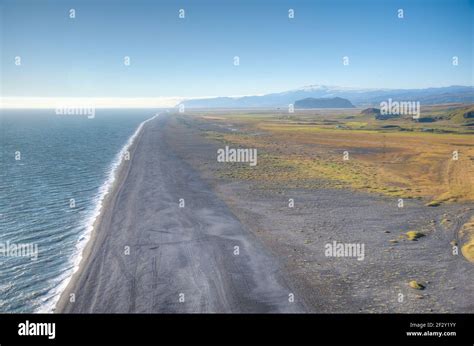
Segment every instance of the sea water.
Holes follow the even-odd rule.
[[[82,251],[90,236],[93,222],[100,212],[103,199],[113,182],[116,170],[122,159],[124,152],[136,136],[142,123],[154,115],[157,110],[102,110],[98,109],[93,118],[82,115],[56,114],[55,110],[0,110],[0,312],[51,312],[65,287],[80,262]],[[34,252],[35,247],[37,251],[35,259]]]

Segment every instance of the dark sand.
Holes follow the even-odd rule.
[[[121,167],[116,184],[106,200],[101,217],[96,223],[93,236],[85,252],[81,267],[63,293],[57,306],[57,312],[163,313],[178,312],[299,312],[306,311],[300,301],[289,302],[289,294],[293,292],[281,273],[279,261],[269,254],[258,239],[241,224],[226,205],[200,177],[196,170],[178,156],[170,141],[174,134],[165,126],[169,120],[170,115],[163,115],[145,124],[131,151],[132,159]],[[183,197],[186,206],[179,209],[179,201]],[[70,302],[70,294],[75,294],[75,302]],[[234,254],[235,246],[239,247],[239,255]]]
[[[363,312],[474,312],[474,266],[459,255],[454,257],[450,242],[456,239],[459,227],[474,213],[470,205],[448,205],[435,208],[425,207],[421,201],[406,201],[403,209],[397,208],[397,201],[391,198],[346,190],[293,190],[281,186],[276,189],[262,188],[258,183],[246,181],[229,181],[219,177],[220,164],[216,160],[216,150],[224,144],[203,137],[201,130],[226,131],[231,130],[192,117],[165,115],[146,124],[132,149],[132,160],[123,166],[87,249],[81,267],[60,299],[57,310],[61,312]],[[365,258],[362,262],[354,258],[332,258],[324,256],[324,245],[332,241],[365,243]],[[427,235],[417,241],[402,240],[400,236],[409,229],[421,230]],[[426,285],[424,291],[409,288],[408,282],[414,279]],[[295,198],[295,208],[287,208],[288,198]],[[179,198],[185,198],[186,208],[178,208]],[[288,301],[288,293],[295,293],[295,304]],[[76,293],[76,302],[69,303],[70,293]],[[240,256],[233,255],[235,245],[240,246]],[[184,293],[185,303],[179,303],[179,293]],[[130,255],[124,255],[124,246],[130,246]],[[447,218],[452,221],[443,225],[440,220]]]
[[[174,133],[172,140],[175,151],[200,172],[203,179],[209,182],[243,224],[262,240],[267,248],[283,263],[290,282],[295,286],[301,300],[305,301],[311,312],[332,313],[336,312],[399,313],[453,312],[474,313],[474,266],[461,255],[453,255],[452,241],[457,240],[459,228],[474,214],[473,204],[449,204],[438,207],[428,207],[420,200],[405,200],[404,208],[398,208],[396,198],[339,189],[295,190],[281,185],[274,189],[269,189],[251,181],[231,181],[220,178],[218,172],[222,164],[216,162],[216,151],[226,144],[202,137],[203,131],[230,132],[238,133],[240,129],[233,126],[222,126],[222,122],[214,124],[209,120],[203,121],[191,116],[181,116],[171,120],[167,131]],[[365,258],[362,262],[354,258],[333,258],[325,256],[324,245],[333,241],[365,244]],[[406,240],[405,233],[409,230],[421,230],[426,236],[415,241]],[[407,283],[414,279],[425,285],[425,290],[412,289]],[[288,198],[295,199],[295,208],[288,208]],[[399,302],[400,292],[404,298]]]

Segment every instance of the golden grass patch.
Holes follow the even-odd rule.
[[[444,202],[474,201],[474,135],[447,134],[404,131],[391,131],[351,129],[336,129],[333,120],[321,118],[313,119],[319,122],[306,125],[290,123],[282,116],[253,118],[247,115],[238,117],[235,122],[239,127],[240,133],[225,133],[215,138],[231,144],[258,149],[258,163],[256,167],[245,167],[229,174],[236,178],[253,179],[264,182],[313,187],[321,186],[323,179],[326,186],[341,188],[350,188],[404,198],[425,198],[432,207]],[[367,122],[351,121],[346,124],[361,126]],[[452,160],[454,151],[459,152],[458,160]],[[343,161],[343,152],[348,152],[349,160]],[[233,118],[229,115],[225,122],[233,122]],[[260,135],[248,135],[252,133],[259,133]]]
[[[463,255],[468,261],[473,262],[474,262],[474,217],[472,217],[469,222],[465,223],[461,229],[460,232],[460,236],[466,239],[466,242],[462,245],[461,250],[461,251]]]

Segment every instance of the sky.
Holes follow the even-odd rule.
[[[473,85],[473,62],[474,0],[238,0],[94,0],[0,0],[0,93],[3,97],[66,98],[139,98],[158,97],[162,98],[249,95],[283,91],[313,84],[368,88],[418,88],[457,85]],[[185,9],[185,19],[179,18],[179,9]],[[294,19],[288,18],[288,9],[294,9]],[[453,55],[458,57],[458,67],[452,64]],[[21,66],[15,65],[15,57],[21,57]],[[123,64],[126,56],[130,57],[130,66]],[[349,65],[342,64],[344,56],[349,57]],[[75,10],[75,19],[70,18],[70,8]],[[239,56],[239,66],[234,65],[235,56]],[[403,9],[403,18],[399,18],[398,9]]]

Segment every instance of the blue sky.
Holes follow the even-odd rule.
[[[212,1],[204,0],[154,0],[100,0],[92,1],[0,0],[1,16],[1,42],[2,92],[4,96],[47,97],[141,97],[174,96],[193,97],[256,94],[287,90],[311,84],[318,84],[374,88],[414,88],[473,84],[473,34],[474,0],[376,0],[372,1],[338,0],[239,0]],[[131,66],[123,66],[123,56],[131,56]],[[186,19],[177,18],[180,7],[186,10]],[[69,19],[69,8],[76,9],[76,19]],[[288,8],[295,9],[295,19],[288,19]],[[14,66],[15,56],[21,56],[22,66]],[[240,66],[233,66],[233,56],[240,56]],[[459,66],[452,66],[452,56],[459,56]],[[399,19],[396,12],[400,8],[404,10],[404,19]],[[349,66],[343,66],[342,57],[349,56]]]

